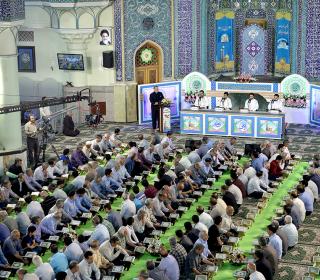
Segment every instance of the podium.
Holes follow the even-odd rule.
[[[164,105],[160,104],[162,105],[158,105],[159,110],[159,130],[161,133],[166,132],[171,130],[171,114],[170,105]]]

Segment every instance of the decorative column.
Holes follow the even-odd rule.
[[[85,71],[68,71],[70,75],[70,82],[72,82],[75,87],[80,87],[88,85],[87,78],[87,74],[88,63],[86,55],[87,45],[89,41],[93,38],[96,29],[58,29],[57,31],[65,41],[67,45],[69,51],[73,54],[81,54],[83,55]]]
[[[0,106],[3,107],[10,105],[18,105],[20,102],[18,78],[17,59],[17,49],[15,36],[16,36],[18,27],[24,22],[22,21],[8,22],[0,22],[0,42],[3,42],[0,49]],[[19,111],[14,113],[0,114],[0,176],[4,167],[8,167],[11,162],[12,158],[19,156],[26,162],[26,150],[22,143],[21,122],[21,115]]]

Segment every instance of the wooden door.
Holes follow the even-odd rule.
[[[159,71],[158,66],[146,66],[144,67],[140,67],[136,69],[136,79],[138,84],[144,84],[157,83],[160,81],[159,78]]]
[[[158,67],[157,67],[152,66],[147,68],[147,83],[158,83],[159,81],[159,71]]]
[[[146,84],[147,82],[147,73],[146,69],[143,68],[145,67],[141,68],[143,67],[137,69],[136,79],[138,84]]]

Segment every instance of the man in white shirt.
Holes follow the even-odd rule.
[[[152,203],[153,209],[153,213],[156,218],[160,220],[165,219],[165,213],[169,212],[169,210],[164,204],[164,196],[162,192],[159,192],[155,198],[153,200],[153,205]]]
[[[198,206],[197,208],[197,212],[199,216],[199,221],[203,224],[209,229],[214,222],[213,223],[213,219],[208,213],[207,214],[204,210],[203,206]]]
[[[214,220],[217,216],[223,216],[226,212],[226,208],[227,206],[217,202],[219,201],[215,198],[211,198],[210,203],[212,207],[210,214],[210,215]]]
[[[165,137],[161,140],[161,144],[168,143],[169,145],[168,147],[171,152],[175,150],[175,145],[173,144],[172,133],[173,132],[169,131],[166,133],[166,137]]]
[[[279,94],[274,94],[274,97],[268,105],[268,109],[269,111],[272,110],[276,110],[280,112],[284,111],[283,110],[283,104],[281,100],[279,100]]]
[[[298,231],[296,227],[292,222],[292,218],[290,215],[286,215],[288,216],[285,216],[285,225],[282,227],[281,228],[282,230],[286,235],[288,239],[288,247],[291,248],[295,246],[298,242]]]
[[[234,185],[230,179],[226,179],[228,180],[225,180],[225,183],[228,188],[228,191],[232,193],[234,196],[236,200],[236,201],[239,206],[242,205],[243,201],[242,193],[240,189],[236,186]]]
[[[96,158],[98,155],[97,150],[96,152],[93,148],[92,150],[92,143],[91,141],[87,141],[83,147],[82,151],[87,158],[88,160]]]
[[[95,275],[95,279],[99,279],[101,278],[101,274],[99,268],[94,264],[93,257],[93,252],[91,251],[86,251],[84,255],[84,259],[80,262],[79,267],[80,276],[82,280],[90,280],[92,279],[91,276],[93,272]]]
[[[128,255],[127,251],[123,248],[121,247],[119,239],[117,236],[112,236],[110,239],[101,244],[99,249],[101,254],[110,262],[112,262],[115,260],[122,254],[126,256],[128,256]]]
[[[194,228],[200,231],[201,233],[201,231],[208,232],[208,229],[206,225],[201,222],[200,223],[199,216],[197,215],[193,215],[192,218],[192,220],[194,224]]]
[[[223,233],[226,233],[231,231],[235,232],[237,228],[232,221],[232,217],[234,213],[234,210],[232,206],[227,206],[226,213],[222,216],[222,220],[221,229]]]
[[[200,90],[198,96],[196,96],[196,100],[195,101],[194,106],[199,107],[201,109],[209,109],[210,107],[210,99],[206,96],[204,95],[204,91],[202,90]]]
[[[97,134],[95,137],[95,139],[91,141],[91,145],[93,149],[99,153],[103,153],[103,149],[102,144],[103,144],[102,140],[102,136],[101,134]]]
[[[252,93],[250,93],[248,98],[245,103],[245,107],[244,108],[249,110],[251,112],[257,111],[259,109],[259,105],[258,101],[254,98],[254,94]]]
[[[136,207],[134,202],[135,196],[133,193],[130,193],[127,197],[125,201],[123,202],[120,213],[123,219],[127,220],[129,217],[133,217],[136,213]]]
[[[47,170],[49,165],[47,164],[49,163],[43,163],[43,164],[35,169],[33,177],[38,183],[42,184],[47,181],[48,177],[48,172]]]
[[[253,263],[248,263],[247,268],[247,270],[249,274],[249,280],[266,280],[266,279],[262,273],[256,270],[256,265]]]
[[[63,174],[67,174],[69,170],[68,165],[68,160],[66,159],[62,160],[58,160],[60,161],[56,162],[55,166],[55,170],[56,170],[58,174],[62,175]]]
[[[227,92],[225,92],[223,97],[220,102],[219,107],[224,109],[225,110],[232,110],[232,103],[230,98],[229,97],[229,93]]]
[[[55,274],[53,270],[53,269],[49,263],[43,263],[41,257],[37,255],[35,255],[32,259],[33,264],[36,266],[35,274],[42,280],[51,280],[55,278]]]
[[[262,184],[262,182],[257,175],[254,175],[249,181],[247,187],[247,192],[248,196],[258,199],[262,197],[264,192],[266,191],[261,188]],[[262,172],[258,173],[261,174]]]
[[[79,266],[78,262],[74,261],[70,262],[68,269],[66,272],[67,274],[67,279],[70,280],[81,280],[79,270]]]
[[[169,144],[168,142],[164,142],[164,143],[157,144],[154,148],[154,153],[159,155],[160,159],[162,160],[168,157],[168,155],[171,151],[170,146],[169,148]]]
[[[138,143],[138,147],[140,147],[144,149],[144,151],[150,147],[150,146],[149,142],[145,139],[143,134],[139,134],[138,137],[139,141]]]
[[[292,202],[293,200],[293,205],[295,205],[299,211],[299,215],[301,219],[301,223],[302,222],[305,220],[306,212],[305,206],[303,201],[299,198],[297,192],[295,191],[294,190],[291,194]]]

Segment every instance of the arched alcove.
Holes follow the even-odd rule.
[[[156,83],[161,81],[163,76],[163,53],[161,47],[153,41],[146,41],[136,49],[134,56],[135,72],[135,79],[138,84]]]

